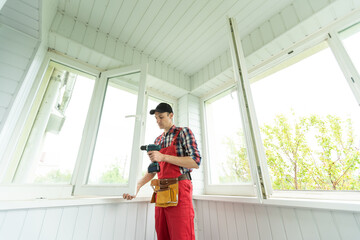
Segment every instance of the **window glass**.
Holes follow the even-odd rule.
[[[83,76],[61,70],[55,69],[49,83],[45,94],[39,109],[25,148],[23,152],[19,167],[15,177],[15,182],[20,183],[70,183],[78,152],[84,126],[89,106],[94,86],[94,80]]]
[[[360,109],[332,53],[327,44],[323,43],[287,61],[288,66],[251,84],[251,88],[264,146],[272,180],[272,186],[274,190],[360,190],[360,185],[359,163],[360,155],[359,149],[360,145]]]
[[[129,175],[131,159],[135,121],[137,98],[137,92],[130,87],[123,87],[129,85],[128,82],[139,80],[139,72],[133,74],[119,77],[109,78],[102,110],[101,119],[94,151],[92,161],[90,174],[88,180],[88,184],[127,184],[129,179]]]
[[[354,25],[345,30],[340,33],[340,37],[343,38],[343,43],[346,50],[350,57],[358,72],[360,72],[360,56],[359,58],[360,52],[360,48],[359,44],[360,40],[360,23],[358,23]]]
[[[163,130],[158,128],[160,127],[158,126],[155,118],[154,115],[150,115],[149,112],[151,109],[155,109],[158,104],[163,101],[159,99],[151,97],[151,99],[149,96],[148,102],[146,124],[145,137],[145,141],[143,145],[154,144],[154,142],[155,138],[162,134]],[[148,166],[151,162],[148,157],[146,152],[145,150],[143,156],[142,175],[147,174],[147,170]]]
[[[205,102],[207,138],[209,170],[210,175],[209,180],[210,184],[232,184],[251,183],[251,178],[247,150],[242,123],[238,99],[236,91],[232,89],[206,101]]]

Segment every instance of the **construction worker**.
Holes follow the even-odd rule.
[[[178,179],[178,201],[176,206],[159,207],[161,204],[155,206],[155,226],[158,240],[172,239],[185,240],[195,240],[194,225],[194,211],[192,201],[192,185],[190,173],[193,168],[199,168],[201,158],[194,135],[190,129],[186,127],[183,128],[177,127],[173,124],[173,118],[174,114],[170,105],[166,103],[160,103],[156,108],[150,111],[150,114],[155,116],[159,128],[165,131],[155,139],[154,143],[162,146],[160,151],[149,151],[148,156],[152,162],[158,162],[160,166],[160,172],[157,173],[159,181],[164,182],[170,182],[174,179]],[[156,173],[148,173],[138,181],[137,187],[137,194],[141,187],[155,177]],[[135,199],[136,195],[123,194],[123,198],[128,200]]]

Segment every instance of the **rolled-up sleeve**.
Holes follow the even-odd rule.
[[[184,149],[186,154],[184,155],[189,156],[199,165],[197,166],[199,166],[201,162],[201,157],[199,149],[198,151],[198,146],[194,135],[192,131],[189,128],[185,127],[184,127],[180,133],[180,137],[181,137]]]

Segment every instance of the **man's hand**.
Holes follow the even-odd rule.
[[[123,198],[127,200],[131,200],[137,197],[135,196],[137,195],[131,195],[127,193],[124,193],[123,196]]]
[[[148,154],[149,157],[152,162],[160,162],[164,161],[165,156],[163,155],[165,154],[163,154],[158,151],[149,151]]]

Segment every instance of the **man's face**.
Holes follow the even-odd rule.
[[[155,112],[155,117],[158,125],[160,129],[164,129],[166,130],[170,129],[173,124],[172,122],[173,114],[174,113],[169,113],[165,112],[163,113]]]

